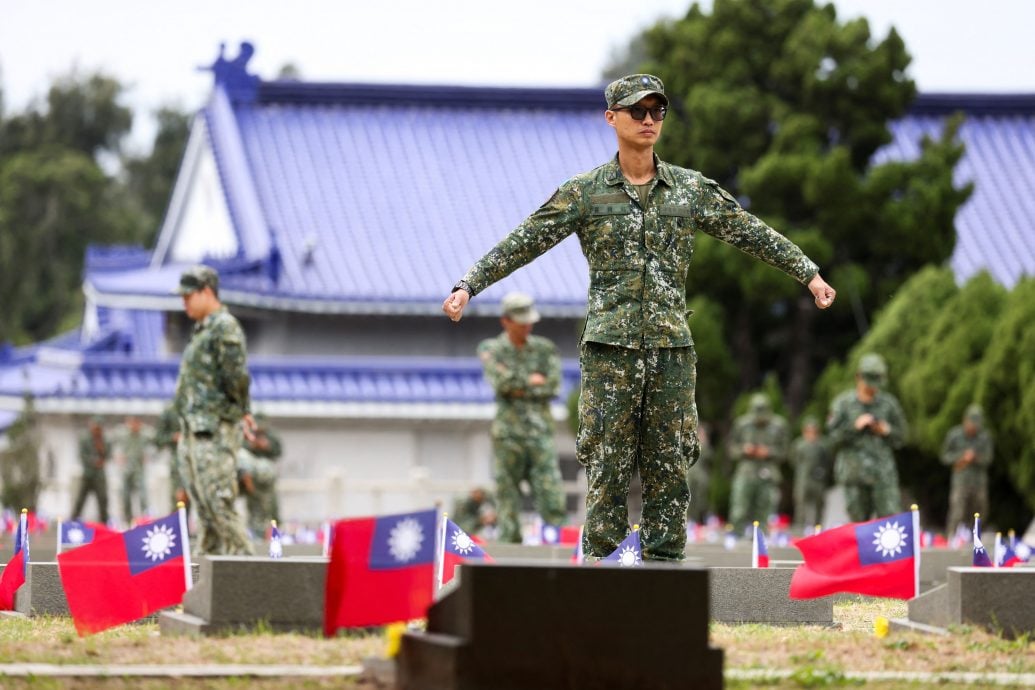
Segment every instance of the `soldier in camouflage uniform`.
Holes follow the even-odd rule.
[[[742,209],[734,197],[698,172],[662,162],[653,152],[669,104],[660,79],[650,75],[631,75],[612,82],[605,90],[605,120],[616,132],[619,154],[604,165],[566,181],[542,206],[476,263],[443,302],[443,311],[456,322],[470,299],[573,234],[577,234],[590,268],[587,320],[581,343],[582,391],[580,398],[576,457],[586,467],[589,486],[584,541],[586,557],[606,557],[629,532],[626,500],[633,471],[638,468],[643,486],[642,546],[644,559],[683,560],[686,536],[685,525],[690,497],[687,472],[698,456],[695,400],[696,358],[687,319],[685,285],[697,231],[708,233],[779,269],[809,287],[820,309],[833,304],[834,290],[818,275],[818,268],[797,246]]]
[[[150,446],[154,446],[154,437],[151,429],[145,428],[138,417],[131,416],[126,418],[124,427],[120,430],[116,439],[116,446],[120,449],[124,463],[122,489],[122,500],[123,518],[128,526],[132,523],[133,513],[133,497],[137,496],[141,515],[148,515],[148,503],[145,468]]]
[[[248,512],[248,527],[254,537],[260,538],[264,536],[272,520],[280,521],[279,504],[276,490],[277,470],[277,461],[282,453],[282,446],[278,435],[274,432],[265,418],[256,414],[257,429],[253,440],[244,442],[238,453],[238,471],[240,486]]]
[[[238,322],[218,300],[218,274],[208,266],[196,266],[182,274],[177,292],[182,295],[187,316],[196,322],[192,337],[183,353],[174,401],[181,431],[177,452],[178,472],[185,482],[198,517],[199,535],[196,554],[231,555],[253,553],[242,520],[233,505],[238,494],[237,459],[242,429],[247,438],[253,438],[256,425],[250,411],[250,377],[246,367],[246,346],[244,334]]]
[[[97,501],[100,522],[107,524],[109,519],[108,508],[108,497],[106,473],[106,466],[111,457],[111,447],[104,433],[101,419],[93,416],[88,423],[88,430],[79,436],[79,457],[82,467],[82,477],[72,512],[72,520],[80,520],[83,507],[88,494],[93,493]]]
[[[711,462],[713,451],[705,424],[699,424],[697,431],[698,439],[698,459],[689,472],[689,481],[691,500],[688,516],[692,520],[700,524],[705,522],[709,513],[709,478]]]
[[[854,522],[894,514],[901,510],[898,474],[893,451],[904,445],[908,432],[905,417],[897,398],[881,389],[887,384],[887,369],[883,359],[875,353],[863,355],[857,368],[855,388],[844,392],[832,401],[827,426],[828,435],[836,450],[834,474],[836,482],[843,487],[849,517]]]
[[[770,403],[765,394],[757,393],[752,396],[749,405],[749,412],[736,419],[729,440],[729,456],[736,464],[731,491],[730,521],[736,533],[741,534],[752,521],[757,520],[764,525],[777,508],[781,477],[780,464],[786,460],[789,443],[789,433],[786,421],[782,416],[774,414]]]
[[[802,435],[792,443],[789,460],[794,468],[794,486],[793,491],[795,524],[799,529],[812,527],[819,523],[823,516],[825,496],[830,470],[829,452],[820,434],[819,422],[813,417],[806,417],[802,424]]]
[[[531,335],[533,326],[540,318],[531,297],[522,293],[510,293],[503,298],[501,323],[504,329],[498,336],[481,342],[477,349],[486,378],[495,392],[497,409],[491,432],[495,463],[498,537],[501,541],[519,543],[522,536],[518,517],[521,503],[520,481],[528,480],[536,510],[547,524],[560,525],[565,517],[563,491],[554,440],[554,424],[550,410],[550,401],[558,395],[561,381],[560,357],[556,346],[546,338]]]
[[[470,535],[489,536],[495,536],[495,527],[497,523],[497,512],[495,502],[491,494],[482,487],[476,487],[470,491],[469,495],[454,502],[453,511],[450,515],[450,519],[458,526]]]
[[[965,412],[963,423],[950,429],[944,441],[941,456],[943,464],[952,466],[950,502],[947,524],[947,533],[951,538],[959,526],[975,513],[988,514],[987,469],[993,459],[993,441],[990,434],[983,426],[983,414],[979,405],[971,405]]]
[[[25,394],[23,412],[7,430],[8,448],[0,453],[0,504],[16,512],[24,508],[35,512],[41,483],[39,458],[40,444],[40,436],[33,399],[30,394]]]

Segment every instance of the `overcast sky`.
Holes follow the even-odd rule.
[[[42,95],[53,78],[75,67],[84,72],[102,69],[131,88],[126,102],[142,115],[165,103],[195,110],[209,91],[212,76],[195,68],[213,62],[220,42],[226,42],[228,58],[236,55],[238,43],[245,38],[256,45],[251,71],[271,79],[285,62],[295,64],[307,80],[502,85],[581,86],[597,84],[609,57],[635,34],[661,17],[681,17],[690,5],[689,0],[525,0],[507,4],[490,0],[385,0],[376,3],[345,0],[181,0],[171,4],[135,0],[0,0],[0,78],[7,112],[20,109]],[[835,0],[839,18],[868,17],[873,34],[882,39],[893,25],[903,37],[914,59],[910,73],[922,91],[1035,92],[1035,0]],[[138,122],[137,139],[149,130],[147,122]]]

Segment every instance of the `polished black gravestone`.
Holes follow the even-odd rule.
[[[464,565],[458,586],[429,608],[427,632],[406,632],[398,659],[398,687],[402,690],[491,690],[630,688],[639,690],[710,689],[723,688],[723,651],[708,647],[709,602],[708,572],[704,569],[659,566],[630,568],[553,565],[473,565]]]

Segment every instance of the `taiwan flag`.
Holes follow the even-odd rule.
[[[447,518],[444,522],[442,538],[442,552],[440,586],[449,582],[453,579],[456,566],[465,562],[483,562],[490,563],[494,560],[479,546],[472,539],[464,530]]]
[[[915,508],[911,511],[862,523],[851,523],[796,542],[795,546],[802,552],[805,562],[794,571],[788,596],[793,599],[810,599],[841,592],[848,592],[874,596],[909,599],[918,595],[920,549],[916,539],[920,534],[918,512]]]
[[[123,623],[135,621],[160,609],[179,604],[191,584],[190,553],[185,511],[181,509],[154,522],[119,533],[99,537],[91,543],[58,555],[57,560],[61,581],[76,628],[80,636],[96,633]]]
[[[1013,567],[1018,564],[1023,562],[1013,549],[1010,543],[1003,541],[1001,533],[997,533],[995,550],[996,560],[995,567]]]
[[[765,535],[759,527],[759,524],[756,520],[753,524],[752,568],[769,568],[769,559]]]
[[[631,532],[618,546],[610,555],[600,560],[599,563],[603,565],[616,565],[620,567],[633,567],[642,566],[642,551],[639,533],[639,526],[636,524]]]
[[[16,527],[14,543],[14,554],[5,567],[0,578],[0,610],[14,610],[15,594],[19,587],[25,582],[29,560],[29,533],[27,515],[27,511],[23,510]]]
[[[324,631],[329,638],[340,628],[373,626],[424,617],[433,597],[436,544],[436,511],[432,509],[420,512],[344,520],[334,523],[330,559],[326,580]]]
[[[57,548],[56,553],[60,554],[64,550],[88,544],[103,535],[117,534],[117,532],[100,523],[86,521],[70,520],[68,521],[59,521],[57,528]]]

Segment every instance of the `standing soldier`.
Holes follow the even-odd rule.
[[[616,133],[618,153],[611,161],[568,180],[538,209],[470,268],[442,304],[445,314],[459,322],[470,299],[575,233],[590,267],[587,322],[581,339],[582,388],[579,403],[578,461],[588,470],[587,513],[583,541],[586,558],[606,558],[630,532],[627,503],[632,473],[638,469],[643,486],[642,545],[645,559],[681,561],[685,558],[686,522],[690,500],[689,467],[697,460],[696,358],[687,317],[685,287],[697,232],[705,232],[787,273],[810,290],[819,309],[831,306],[836,292],[820,277],[817,266],[796,245],[742,209],[735,198],[701,173],[666,163],[653,152],[669,108],[663,84],[656,76],[636,73],[619,79],[606,86],[604,120]]]
[[[831,404],[827,428],[829,437],[837,449],[835,460],[835,479],[843,488],[849,517],[854,522],[894,514],[901,510],[898,474],[893,451],[904,446],[908,431],[904,414],[898,401],[893,395],[882,390],[887,384],[887,366],[879,354],[870,353],[862,356],[856,373],[854,389],[843,392]]]
[[[794,470],[794,485],[793,492],[795,524],[800,529],[812,527],[820,522],[824,513],[825,492],[828,484],[830,465],[829,453],[820,435],[820,428],[817,420],[813,417],[805,417],[802,426],[802,435],[792,443],[790,460]]]
[[[709,507],[710,468],[713,451],[706,425],[702,423],[698,427],[697,431],[699,447],[699,459],[690,470],[689,478],[691,501],[688,517],[701,525],[706,521],[709,513]]]
[[[109,519],[106,465],[111,456],[110,444],[104,433],[101,419],[95,416],[90,419],[87,431],[81,434],[79,440],[79,457],[82,467],[82,478],[72,512],[72,520],[80,520],[83,507],[88,494],[93,493],[97,502],[100,523],[107,524]]]
[[[254,440],[244,442],[238,454],[238,468],[240,483],[248,512],[248,527],[254,537],[262,538],[273,519],[280,522],[279,505],[276,489],[277,471],[277,461],[282,453],[282,446],[279,438],[262,416],[256,415],[257,428]]]
[[[782,416],[774,414],[766,394],[756,393],[750,399],[749,412],[736,420],[730,435],[729,448],[730,458],[737,463],[731,490],[730,522],[734,527],[735,533],[742,534],[747,526],[755,519],[764,524],[777,508],[781,475],[779,464],[786,460],[789,441],[788,424]]]
[[[962,424],[951,428],[944,441],[941,456],[943,464],[952,466],[950,502],[947,524],[947,533],[950,538],[961,524],[976,512],[986,516],[988,509],[987,469],[993,459],[993,441],[990,434],[983,426],[983,414],[979,405],[971,405],[966,410]]]
[[[517,292],[507,294],[502,301],[501,334],[480,343],[478,350],[486,378],[495,392],[497,411],[491,430],[496,473],[499,539],[506,542],[520,542],[522,536],[518,517],[521,500],[520,481],[529,481],[536,510],[547,524],[560,525],[565,518],[564,499],[554,440],[554,426],[549,403],[559,392],[561,377],[560,357],[556,346],[546,338],[531,335],[532,327],[540,318],[530,296]]]
[[[242,431],[249,440],[254,438],[255,422],[250,412],[249,375],[247,370],[245,336],[238,322],[221,303],[218,296],[218,274],[211,268],[203,265],[190,268],[182,274],[177,292],[182,296],[186,315],[196,322],[191,339],[183,353],[174,401],[182,431],[177,450],[178,467],[197,513],[199,526],[198,554],[229,555],[251,554],[252,548],[234,504],[238,493],[237,457]]]
[[[496,505],[492,496],[482,487],[474,487],[466,497],[459,498],[454,502],[453,511],[449,517],[456,525],[472,536],[489,537],[494,538],[497,519]]]
[[[118,435],[116,444],[120,448],[124,463],[122,490],[122,499],[123,519],[127,525],[132,525],[133,511],[133,497],[137,496],[141,515],[148,515],[148,500],[145,467],[149,449],[154,443],[154,437],[151,430],[145,427],[137,416],[130,416],[125,419],[125,424]]]

